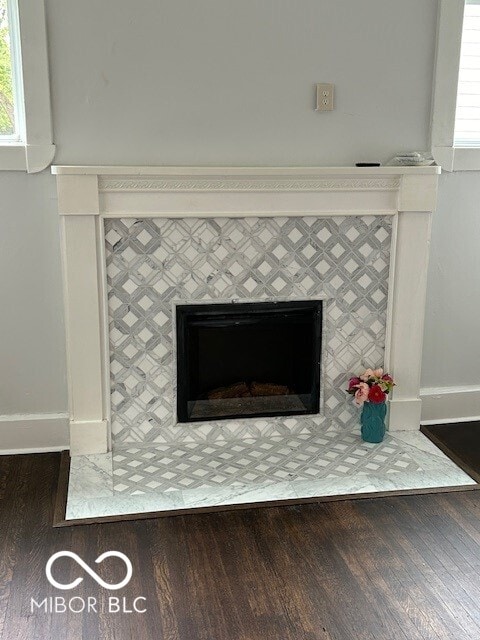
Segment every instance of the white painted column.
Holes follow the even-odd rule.
[[[394,390],[390,404],[389,430],[419,430],[421,414],[420,383],[428,264],[429,252],[431,217],[436,205],[437,176],[422,176],[420,181],[417,176],[404,175],[402,179],[398,201],[398,223],[394,253],[394,262],[390,288],[392,292],[390,327],[390,337],[389,360],[392,364],[391,372],[397,384]]]
[[[102,274],[99,257],[98,189],[96,176],[58,176],[59,211],[61,218],[64,278],[70,409],[70,454],[102,453],[108,450],[109,440],[107,414],[103,378],[105,370],[102,343],[104,328],[102,303],[100,299]]]

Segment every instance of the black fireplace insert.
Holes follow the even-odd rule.
[[[179,422],[190,422],[230,418],[314,414],[319,412],[321,342],[322,334],[322,301],[296,301],[292,302],[279,302],[179,305],[176,309],[177,363],[177,414]]]

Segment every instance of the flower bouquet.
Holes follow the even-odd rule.
[[[384,373],[382,367],[374,370],[368,369],[361,375],[350,378],[348,386],[347,393],[354,396],[354,404],[362,408],[361,421],[361,431],[363,440],[376,443],[380,442],[384,439],[385,429],[386,403],[388,395],[395,385],[393,378],[388,374]]]

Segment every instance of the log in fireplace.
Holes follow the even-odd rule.
[[[276,302],[180,305],[176,306],[177,366],[177,416],[179,422],[191,422],[215,419],[312,414],[319,413],[320,391],[320,364],[322,329],[322,301],[295,301],[291,302]]]

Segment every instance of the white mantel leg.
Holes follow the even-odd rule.
[[[428,252],[430,241],[431,211],[400,211],[398,217],[398,225],[395,252],[395,262],[392,277],[394,281],[391,317],[391,340],[388,360],[392,365],[392,374],[397,384],[392,395],[389,425],[390,430],[419,430],[421,415],[420,383],[428,260]]]
[[[102,338],[103,329],[101,300],[99,296],[101,275],[99,264],[98,200],[96,178],[91,176],[74,176],[78,183],[73,200],[69,195],[72,191],[72,184],[64,185],[59,181],[59,206],[62,223],[67,345],[70,406],[70,450],[72,455],[107,452],[109,444],[108,426],[103,379],[104,370]]]

